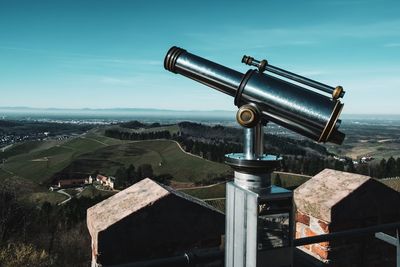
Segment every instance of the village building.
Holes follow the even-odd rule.
[[[96,181],[105,187],[106,187],[113,190],[114,189],[115,177],[110,176],[106,176],[99,174],[96,177]]]
[[[55,185],[54,185],[49,188],[51,191],[59,189],[74,187],[79,187],[87,185],[92,184],[93,180],[94,179],[90,176],[87,178],[82,178],[64,179],[59,179],[57,180]]]

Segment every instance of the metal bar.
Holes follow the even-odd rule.
[[[396,246],[396,262],[397,262],[396,266],[399,267],[400,267],[400,242],[399,229],[397,229],[396,232],[396,237],[393,237],[384,233],[380,232],[379,233],[375,233],[375,237],[394,246]]]
[[[167,267],[172,266],[170,267],[183,266],[191,266],[195,264],[210,262],[217,260],[223,260],[224,255],[224,251],[218,248],[214,248],[216,250],[212,251],[203,252],[201,251],[186,253],[180,256],[176,256],[167,258],[163,258],[152,260],[136,262],[124,264],[108,266],[109,267]],[[101,265],[105,267],[107,266]]]
[[[382,231],[386,230],[390,230],[400,228],[400,221],[395,223],[384,224],[363,228],[354,229],[327,234],[310,237],[302,238],[298,239],[294,239],[294,246],[300,246],[328,241],[339,239],[345,237],[353,237],[365,235]]]
[[[246,159],[250,160],[255,159],[254,150],[255,143],[254,136],[254,128],[245,128],[243,129],[244,133],[243,152],[245,159]]]
[[[398,228],[396,232],[397,240],[397,246],[396,244],[397,248],[396,250],[397,258],[396,256],[397,260],[397,267],[400,267],[400,229]]]
[[[244,131],[244,135],[243,154],[245,155],[245,159],[251,160],[256,159],[257,159],[263,156],[264,138],[264,133],[263,126],[260,122],[256,126],[249,128],[244,128],[243,131]]]
[[[331,86],[315,81],[305,77],[299,75],[277,67],[272,65],[267,65],[266,68],[267,72],[268,71],[284,77],[295,81],[309,86],[318,89],[327,93],[332,94],[335,88]]]
[[[394,246],[397,246],[398,242],[397,239],[398,241],[398,239],[382,232],[377,232],[379,233],[375,233],[375,236],[376,238],[386,242]]]
[[[254,150],[256,158],[259,158],[263,156],[264,150],[264,128],[262,124],[260,123],[258,123],[254,128],[254,137],[255,141],[254,146]]]

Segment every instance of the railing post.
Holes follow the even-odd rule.
[[[397,245],[396,243],[397,251],[396,249],[397,255],[397,267],[400,267],[400,231],[398,227],[396,231],[397,239]]]
[[[393,237],[382,232],[379,232],[375,233],[375,237],[390,244],[394,246],[396,246],[396,266],[399,267],[400,267],[400,237],[399,228],[397,228],[395,237]]]

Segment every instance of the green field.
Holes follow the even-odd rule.
[[[299,186],[310,179],[311,177],[312,176],[283,172],[273,172],[271,175],[271,183],[275,185],[290,189],[295,188]],[[277,177],[279,177],[280,183],[277,178]]]
[[[211,186],[207,186],[199,188],[191,188],[181,189],[180,191],[200,199],[205,199],[224,198],[226,193],[225,186],[227,185],[224,183]],[[271,183],[277,186],[277,178],[279,174],[280,184],[279,186],[290,189],[296,188],[311,178],[311,176],[301,175],[292,173],[280,172],[273,172],[271,176]]]
[[[122,132],[139,133],[162,132],[160,131],[169,131],[171,135],[176,134],[179,132],[179,126],[176,124],[172,124],[174,125],[165,125],[157,127],[145,128],[135,129],[131,129],[119,126],[115,126],[110,128],[110,129],[114,129],[118,130]]]
[[[128,167],[131,163],[136,167],[142,164],[151,164],[155,175],[170,174],[174,181],[192,183],[211,179],[230,172],[229,167],[223,164],[213,162],[190,155],[182,151],[176,142],[169,140],[125,141],[106,137],[101,134],[102,130],[96,129],[86,134],[72,139],[61,141],[36,141],[23,143],[15,145],[0,154],[8,160],[0,166],[0,181],[17,191],[21,192],[25,199],[35,203],[46,201],[53,203],[61,201],[65,198],[61,194],[51,193],[47,191],[52,179],[57,178],[56,174],[65,169],[86,175],[98,171],[106,175],[114,175],[117,169],[122,166]],[[85,189],[81,196],[92,196],[98,194],[91,189]],[[102,192],[100,194],[109,194]]]
[[[67,196],[61,194],[56,192],[35,192],[22,196],[20,200],[37,205],[43,204],[43,203],[47,202],[53,205],[55,205],[67,199]]]
[[[79,195],[78,197],[85,197],[89,198],[102,197],[108,197],[113,195],[118,192],[114,191],[97,190],[94,186],[88,186],[83,189],[83,190]]]
[[[390,178],[377,180],[380,181],[386,185],[392,188],[398,192],[400,192],[400,177],[395,177],[397,178]]]
[[[225,197],[226,191],[226,185],[227,184],[223,183],[222,184],[218,184],[210,187],[197,188],[193,188],[181,189],[180,191],[190,195],[197,198],[202,199],[223,198]]]
[[[136,141],[120,140],[103,136],[103,128],[92,130],[86,134],[75,138],[63,141],[30,142],[14,146],[7,151],[9,157],[0,170],[0,180],[12,181],[15,187],[21,188],[28,194],[27,198],[36,204],[43,200],[53,202],[62,201],[65,196],[45,193],[53,178],[57,178],[57,173],[74,173],[78,175],[85,176],[98,171],[106,175],[114,175],[117,169],[122,166],[126,168],[131,164],[137,167],[143,164],[151,164],[155,175],[170,174],[175,182],[192,184],[204,181],[209,181],[219,176],[230,174],[231,170],[227,165],[206,160],[184,152],[174,140],[156,140]],[[185,189],[181,191],[198,198],[203,199],[221,198],[225,197],[225,183],[218,185],[192,189]],[[281,186],[291,188],[297,186],[307,180],[309,177],[298,175],[282,173],[276,173],[271,176],[274,184],[278,174]],[[91,187],[87,187],[78,195],[82,196],[93,197],[97,195],[109,195],[113,192],[100,191]],[[171,131],[177,130],[170,126]]]
[[[128,166],[132,164],[137,167],[142,164],[151,164],[154,171],[155,175],[166,174],[171,174],[175,181],[182,182],[195,182],[203,180],[208,180],[222,174],[228,173],[230,169],[226,165],[209,161],[184,153],[178,146],[176,142],[168,140],[150,140],[146,141],[133,141],[120,144],[102,147],[91,152],[80,155],[75,162],[80,161],[82,166],[79,167],[80,171],[89,173],[96,170],[112,176],[120,166]]]
[[[338,155],[349,157],[353,159],[358,159],[364,156],[371,156],[375,158],[377,162],[383,158],[387,159],[392,156],[396,158],[400,156],[400,125],[379,124],[375,125],[369,124],[354,124],[350,125],[345,123],[341,129],[347,135],[344,142],[341,146],[329,144],[325,145],[330,151]]]

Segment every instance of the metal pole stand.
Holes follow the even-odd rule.
[[[276,267],[292,266],[293,237],[292,230],[292,192],[283,188],[271,185],[271,174],[280,164],[281,158],[274,155],[267,155],[263,153],[264,146],[263,141],[264,135],[263,126],[267,123],[260,121],[257,107],[253,105],[243,105],[237,113],[237,120],[244,128],[244,153],[225,154],[225,162],[234,169],[234,182],[227,183],[226,188],[226,240],[225,267],[257,267],[261,266]]]

